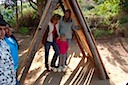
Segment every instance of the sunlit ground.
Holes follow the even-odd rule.
[[[107,40],[103,42],[103,41],[98,43],[98,48],[102,58],[102,60],[107,71],[108,76],[110,77],[110,82],[111,80],[114,84],[115,82],[115,85],[126,85],[126,82],[128,82],[128,53],[124,49],[121,44],[122,43],[119,43],[118,39],[115,39],[111,40],[111,42],[108,42]],[[128,46],[128,42],[126,40],[125,47],[127,47]]]
[[[71,60],[69,64],[69,66],[66,73],[60,72],[47,72],[45,71],[44,62],[44,49],[42,48],[36,53],[35,57],[28,74],[25,83],[25,85],[33,85],[31,84],[38,85],[48,85],[46,84],[53,85],[63,85],[63,84],[67,85],[71,85],[75,82],[77,82],[80,77],[79,76],[82,69],[81,65],[75,74],[76,75],[72,74],[80,61],[82,56],[78,46],[74,40],[73,42],[72,49],[75,49],[70,53],[69,58],[71,58]],[[97,73],[95,73],[90,85],[125,85],[126,82],[128,82],[128,53],[126,52],[116,38],[111,41],[112,42],[105,40],[106,41],[98,40],[97,44],[98,44],[97,46],[99,50],[101,57],[102,60],[108,75],[110,79],[106,80],[100,80],[97,75]],[[28,48],[27,48],[22,51],[21,51],[19,55],[23,61],[22,57],[26,55]],[[51,60],[54,52],[51,47],[49,58],[49,65]],[[128,45],[127,43],[125,43],[125,47],[127,47]],[[24,40],[20,41],[23,43]],[[83,62],[86,62],[86,58],[85,61]],[[75,76],[72,76],[73,75]]]

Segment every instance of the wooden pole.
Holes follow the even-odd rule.
[[[83,47],[82,47],[80,42],[78,41],[80,41],[75,31],[73,29],[73,32],[77,42],[80,49],[84,57],[86,56],[85,51],[84,53]]]
[[[37,29],[33,39],[30,46],[28,54],[29,57],[28,58],[24,69],[22,75],[20,79],[20,84],[22,85],[24,82],[30,67],[33,60],[36,52],[38,48],[38,46],[41,40],[41,36],[42,37],[44,33],[42,32],[45,32],[47,26],[49,21],[50,21],[52,16],[50,15],[54,13],[53,12],[58,2],[58,0],[48,0],[48,2],[46,6],[45,10],[42,17]]]
[[[106,79],[105,69],[103,67],[102,61],[100,60],[100,56],[96,48],[97,48],[95,45],[91,36],[93,36],[89,33],[91,33],[89,28],[88,27],[86,22],[83,16],[81,10],[80,12],[80,8],[76,0],[69,0],[71,7],[72,5],[73,10],[81,23],[81,25],[84,29],[84,32],[87,39],[88,44],[94,57],[95,62],[96,66],[98,69],[100,74],[100,78],[104,80]]]
[[[47,11],[45,11],[49,9],[49,5],[51,4],[51,1],[48,1],[46,6],[46,10],[44,10],[44,15],[43,15],[41,20],[36,31],[32,41],[31,42],[30,47],[29,45],[29,49],[26,56],[22,62],[18,70],[18,77],[22,69],[24,69],[24,67],[26,63],[32,49],[35,41],[36,41],[36,37],[37,37],[39,31],[40,31],[42,23],[43,23],[44,18],[46,15]],[[44,33],[45,32],[42,32],[42,36]]]
[[[91,51],[87,42],[87,40],[85,36],[85,34],[84,34],[82,29],[81,29],[77,31],[76,32],[80,39],[79,42],[81,42],[83,47],[84,50],[85,48],[85,50],[92,59],[93,57]]]
[[[91,80],[93,76],[94,72],[95,69],[93,68],[91,68],[89,72],[83,85],[90,85]]]

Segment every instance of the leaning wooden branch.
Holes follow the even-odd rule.
[[[33,6],[34,3],[36,5],[38,4],[36,3],[31,0],[29,0],[29,3],[32,8],[36,10],[38,9]],[[33,4],[32,4],[32,3],[33,3]]]

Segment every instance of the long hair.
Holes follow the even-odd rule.
[[[68,12],[69,14],[69,18],[67,19],[65,19],[65,16],[64,14],[63,20],[66,22],[72,22],[71,15],[71,11],[72,10],[68,9],[67,10],[66,9],[64,13],[65,14],[65,12]]]

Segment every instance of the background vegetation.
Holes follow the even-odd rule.
[[[128,0],[78,0],[78,1],[80,5],[84,15],[87,20],[88,24],[92,30],[95,37],[108,36],[113,34],[120,35],[120,34],[124,36],[126,35],[124,34],[128,34],[128,33],[125,33],[127,29],[128,16],[126,16],[128,12]],[[29,2],[24,0],[23,2],[17,2],[15,0],[12,1],[15,1],[14,4],[10,7],[5,7],[4,5],[0,5],[0,11],[2,15],[3,15],[5,20],[13,27],[17,30],[24,34],[25,34],[32,30],[37,28],[40,18],[42,14],[47,1],[48,0],[37,0],[34,2],[33,0],[29,0]],[[60,8],[59,10],[55,11],[55,13],[60,13],[62,16],[62,12]],[[15,14],[18,13],[18,21],[17,20],[15,16],[17,15]],[[18,29],[15,27],[17,27],[16,24],[18,22]],[[18,10],[16,13],[16,7]],[[16,3],[18,4],[16,5],[15,5]],[[42,5],[43,3],[43,7]]]

